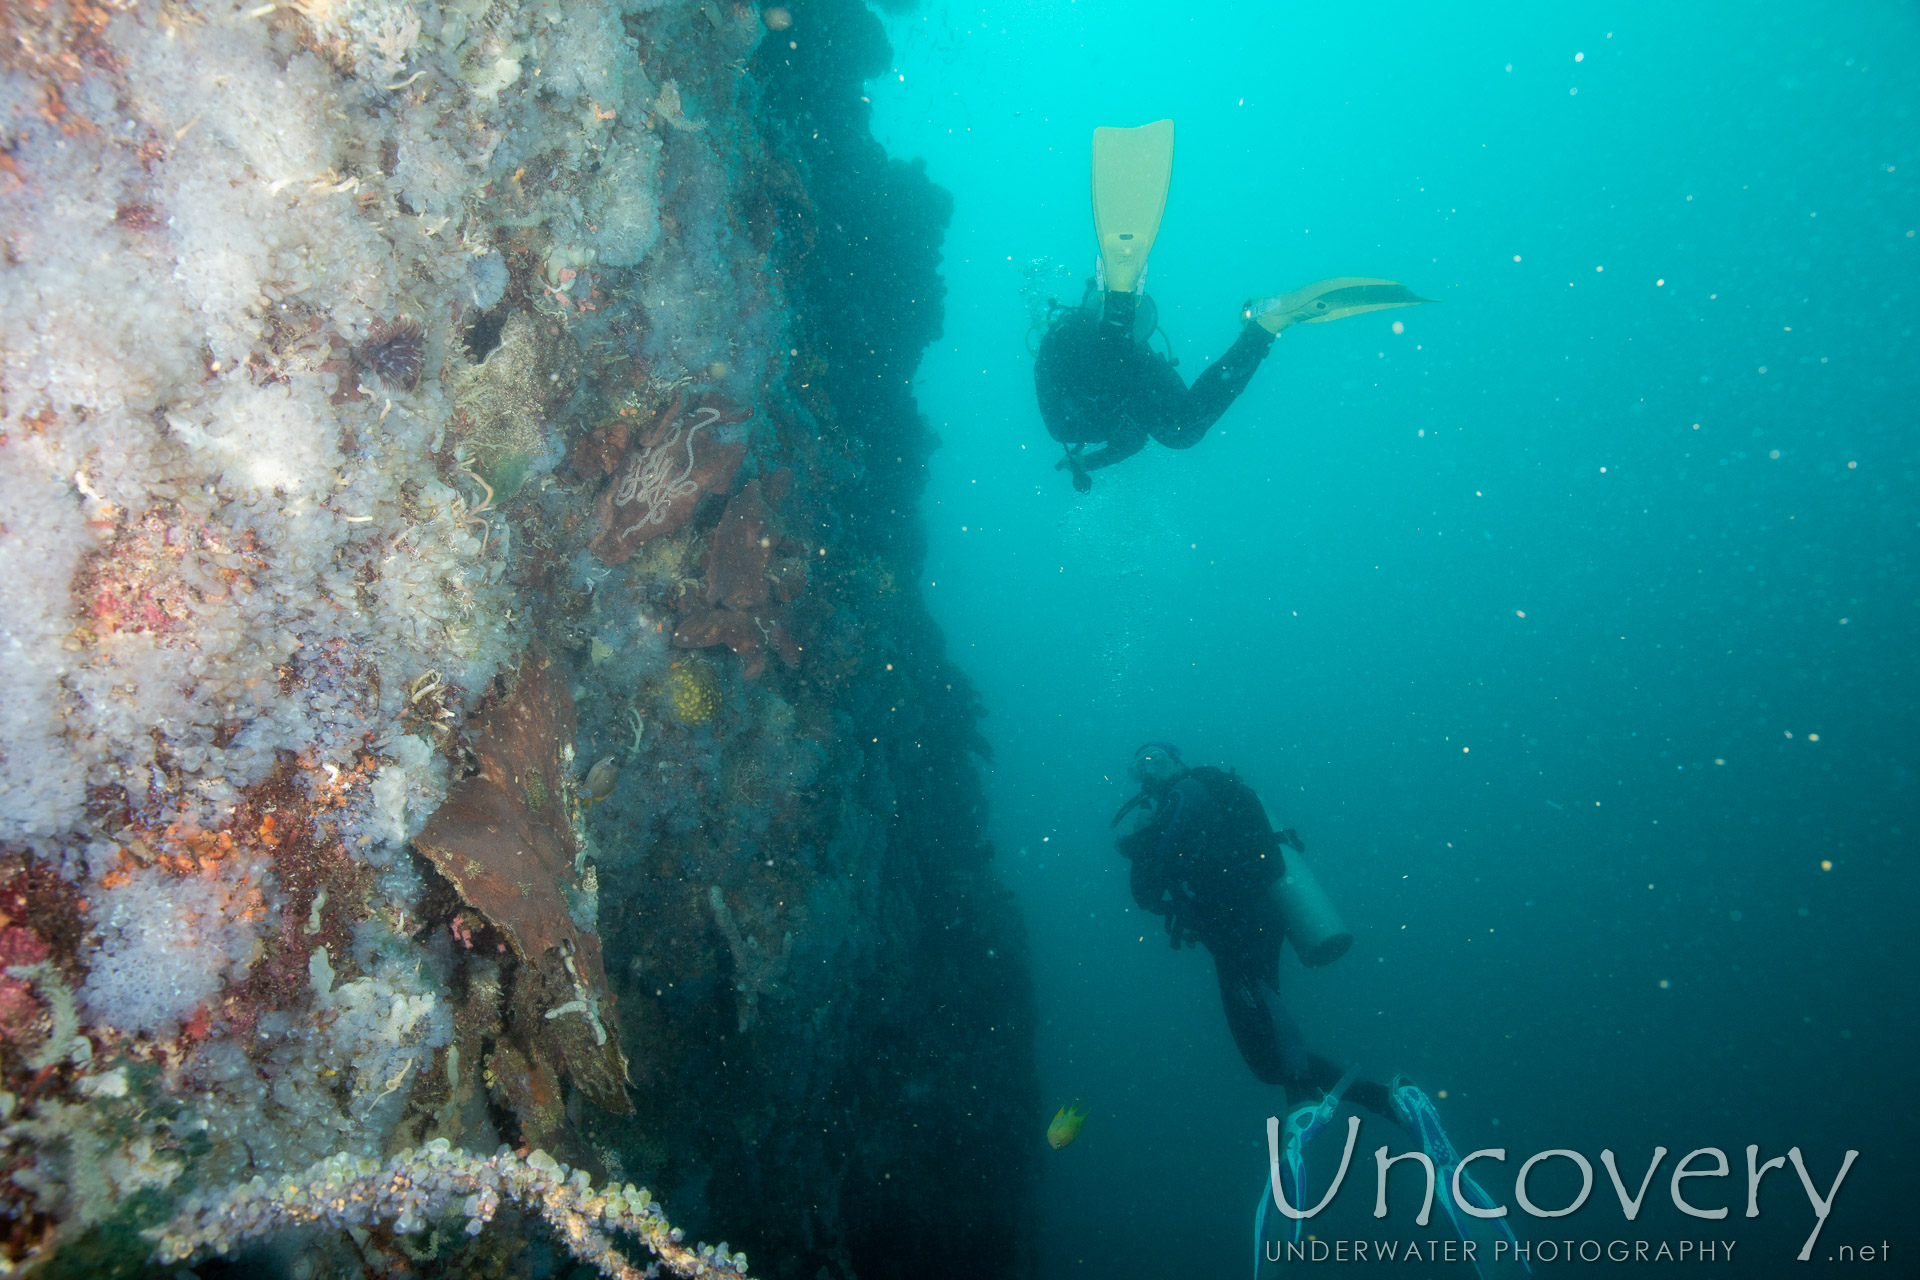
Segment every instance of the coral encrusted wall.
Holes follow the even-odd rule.
[[[566,1275],[579,1258],[611,1276],[654,1259],[682,1274],[839,1277],[1020,1275],[1026,1268],[1036,1108],[1025,941],[985,843],[978,704],[921,601],[918,500],[933,439],[911,398],[912,369],[940,326],[946,195],[872,140],[861,84],[889,65],[881,24],[856,0],[754,5],[666,0],[18,0],[0,11],[0,1268],[46,1275]]]

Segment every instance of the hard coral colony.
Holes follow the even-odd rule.
[[[720,703],[720,682],[711,665],[697,660],[678,660],[671,664],[664,679],[666,697],[673,714],[685,726],[700,726],[709,723],[718,711]]]
[[[816,50],[885,48],[863,7],[822,0],[806,58],[749,6],[666,0],[540,4],[369,0],[271,5],[83,0],[0,12],[0,1030],[0,1272],[34,1265],[116,1276],[313,1226],[298,1266],[308,1275],[523,1272],[556,1244],[608,1275],[640,1274],[632,1249],[683,1275],[741,1274],[740,1254],[686,1245],[629,1177],[684,1189],[691,1227],[777,1245],[797,1274],[852,1274],[900,1230],[890,1209],[818,1194],[912,1157],[919,1134],[876,1104],[861,1144],[839,1142],[832,1082],[859,1079],[867,1031],[905,1006],[880,964],[916,965],[920,910],[1003,933],[1017,926],[978,861],[939,859],[917,821],[977,845],[975,808],[901,816],[897,794],[969,794],[972,757],[919,734],[951,784],[926,788],[877,745],[892,731],[874,712],[966,687],[935,655],[910,679],[881,665],[932,632],[916,598],[867,590],[876,568],[806,579],[812,561],[879,566],[899,540],[873,520],[911,518],[915,488],[859,492],[863,450],[919,460],[928,445],[910,400],[836,417],[826,383],[790,390],[788,354],[832,345],[784,291],[817,290],[826,317],[844,253],[894,235],[901,269],[875,274],[870,302],[927,297],[944,211],[937,192],[878,154],[812,150],[815,101],[856,102],[866,64]],[[1013,1220],[1022,1158],[991,1137],[1027,1097],[1020,1049],[991,1058],[998,1081],[946,1076],[931,1086],[1001,1173],[930,1176],[927,1203],[986,1196],[972,1218]],[[711,1061],[722,1036],[725,1054],[787,1084],[779,1105],[755,1105]],[[1017,1245],[955,1232],[940,1250],[982,1275]],[[999,1027],[1025,1018],[1016,983],[990,989]],[[750,1185],[732,1178],[757,1147],[790,1153]],[[855,891],[909,876],[924,900]],[[885,355],[910,373],[926,334]]]

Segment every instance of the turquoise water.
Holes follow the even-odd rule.
[[[1246,1274],[1266,1119],[1283,1105],[1237,1058],[1203,952],[1170,952],[1156,920],[1133,908],[1106,830],[1136,742],[1170,737],[1195,761],[1235,764],[1308,853],[1360,940],[1342,962],[1310,973],[1288,958],[1282,986],[1314,1049],[1380,1078],[1402,1070],[1434,1092],[1461,1148],[1616,1150],[1625,1172],[1672,1147],[1638,1224],[1624,1224],[1604,1174],[1577,1217],[1517,1225],[1531,1237],[1740,1240],[1735,1275],[1785,1273],[1813,1218],[1791,1168],[1767,1181],[1759,1220],[1744,1219],[1743,1148],[1800,1146],[1823,1189],[1849,1147],[1861,1151],[1815,1253],[1884,1240],[1914,1257],[1911,1082],[1914,870],[1915,417],[1920,9],[1884,2],[1813,16],[1782,4],[1497,6],[1472,14],[1418,6],[1157,5],[1116,2],[979,7],[934,4],[890,20],[896,70],[871,85],[877,134],[953,194],[945,333],[924,359],[916,392],[944,444],[932,461],[925,591],[990,711],[992,834],[1033,933],[1045,1112],[1078,1095],[1093,1109],[1079,1142],[1045,1158],[1039,1263],[1046,1274]],[[1071,298],[1094,264],[1086,185],[1091,128],[1176,119],[1176,176],[1147,284],[1188,379],[1233,340],[1241,300],[1340,273],[1391,277],[1444,304],[1287,331],[1243,398],[1194,451],[1147,450],[1074,495],[1035,410],[1023,288],[1035,276]],[[1333,1236],[1373,1233],[1371,1148],[1401,1137],[1368,1117],[1351,1182],[1319,1230]],[[1695,1204],[1734,1207],[1725,1223],[1681,1217],[1664,1191],[1675,1159],[1704,1145],[1729,1152],[1733,1178],[1692,1183]],[[1564,1204],[1575,1186],[1542,1171],[1535,1199]],[[1404,1189],[1392,1221],[1412,1237],[1413,1199]]]

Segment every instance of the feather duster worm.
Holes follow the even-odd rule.
[[[367,342],[358,350],[359,364],[372,372],[390,388],[411,391],[418,387],[426,356],[426,335],[421,325],[410,317],[403,316],[390,324],[375,322]]]

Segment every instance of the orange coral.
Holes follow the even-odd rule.
[[[112,52],[103,39],[112,16],[135,8],[131,0],[9,0],[0,6],[0,63],[34,76],[42,81],[44,117],[71,132],[92,128],[87,122],[69,117],[60,93],[61,85],[79,80],[92,68],[117,70]]]

